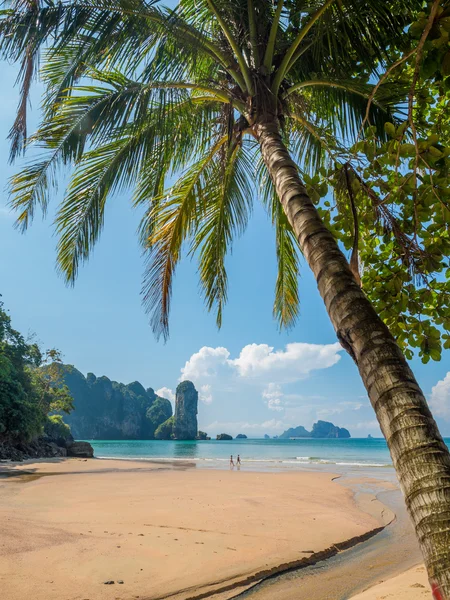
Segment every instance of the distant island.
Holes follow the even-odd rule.
[[[311,432],[307,431],[302,425],[294,428],[290,428],[283,432],[278,439],[305,438],[325,439],[338,438],[346,439],[351,437],[350,432],[346,429],[335,426],[333,423],[320,420],[314,424]]]
[[[224,440],[228,441],[233,439],[233,437],[231,435],[224,433],[220,434],[219,433],[216,437],[216,440]]]

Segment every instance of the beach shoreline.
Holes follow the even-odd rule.
[[[2,546],[1,551],[0,584],[8,600],[21,600],[25,597],[50,600],[63,597],[67,600],[134,598],[153,600],[170,597],[176,599],[232,596],[241,589],[278,572],[322,560],[381,531],[395,516],[370,494],[355,496],[351,490],[336,483],[334,474],[319,472],[262,473],[258,472],[198,469],[190,463],[161,464],[156,461],[129,461],[70,459],[44,459],[17,464],[0,464],[0,513]]]

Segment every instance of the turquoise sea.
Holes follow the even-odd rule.
[[[228,468],[230,455],[240,455],[243,469],[245,465],[252,470],[286,470],[312,468],[326,468],[340,471],[357,470],[363,468],[368,469],[393,468],[386,442],[383,438],[351,438],[349,439],[301,439],[293,440],[235,439],[231,441],[152,441],[143,440],[115,441],[87,440],[94,446],[94,453],[97,458],[111,458],[127,460],[154,460],[163,462],[188,461],[204,468]],[[450,446],[450,438],[445,438],[446,443]]]
[[[327,465],[348,468],[356,468],[360,467],[371,468],[391,467],[391,459],[384,439],[352,438],[350,439],[303,439],[293,440],[235,439],[231,441],[145,441],[141,440],[119,441],[90,440],[97,458],[107,458],[143,460],[155,460],[164,462],[177,461],[187,461],[195,463],[198,467],[211,468],[228,468],[230,455],[240,455],[243,467],[247,466],[253,470],[279,470],[317,467]]]

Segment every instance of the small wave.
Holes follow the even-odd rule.
[[[353,466],[372,467],[376,467],[383,468],[392,467],[392,465],[390,464],[376,463],[354,462],[337,462],[334,464],[342,466]]]
[[[317,457],[295,457],[295,460],[291,459],[285,459],[269,458],[265,459],[249,458],[242,457],[243,463],[284,464],[309,464],[334,465],[348,467],[391,468],[391,464],[371,462],[342,461],[338,460],[324,459]],[[217,457],[213,458],[201,457],[160,457],[148,456],[144,457],[140,456],[98,456],[97,459],[104,459],[128,461],[176,462],[221,463],[229,463],[229,458],[223,458]]]

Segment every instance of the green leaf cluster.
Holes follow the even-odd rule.
[[[0,14],[0,52],[11,61],[42,60],[41,75],[45,88],[42,122],[34,134],[26,138],[25,147],[34,145],[42,154],[11,180],[12,204],[18,212],[18,226],[26,229],[39,207],[45,212],[56,188],[61,167],[71,170],[70,182],[57,212],[55,224],[58,237],[58,267],[67,281],[73,283],[82,263],[87,260],[103,229],[107,201],[119,194],[130,196],[133,206],[144,211],[139,233],[146,263],[141,293],[156,335],[167,336],[172,288],[178,262],[187,254],[197,259],[200,287],[208,310],[213,310],[220,327],[228,292],[226,261],[235,239],[245,231],[255,199],[262,199],[273,222],[279,271],[275,286],[274,317],[282,328],[293,324],[298,316],[300,259],[297,241],[278,201],[260,155],[254,124],[272,116],[281,124],[285,142],[322,217],[341,244],[359,258],[364,288],[404,349],[416,348],[429,357],[434,330],[447,331],[446,270],[449,256],[447,191],[448,121],[448,9],[439,10],[419,63],[418,32],[425,30],[430,8],[424,9],[422,1],[312,0],[281,0],[275,4],[268,0],[183,0],[171,11],[157,1],[127,0],[47,1],[43,6],[18,4]],[[407,118],[411,95],[414,103],[415,135]],[[342,174],[349,164],[353,202]],[[23,73],[23,94],[27,93],[27,71]],[[421,348],[424,336],[431,340]],[[335,202],[326,194],[332,189]]]
[[[0,442],[5,441],[9,442],[26,441],[43,432],[44,426],[48,425],[47,416],[50,412],[58,410],[69,412],[72,408],[72,399],[66,387],[62,386],[56,367],[48,362],[59,359],[59,353],[53,349],[44,354],[36,343],[28,341],[17,331],[12,327],[10,317],[3,307],[3,303],[0,303]]]

